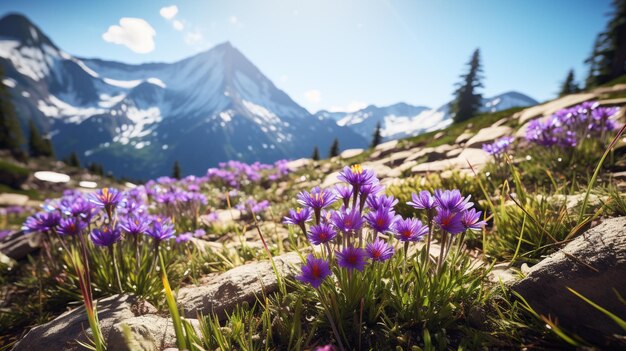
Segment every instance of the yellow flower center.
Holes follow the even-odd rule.
[[[363,173],[363,169],[361,165],[360,164],[356,164],[352,166],[351,165],[351,170],[353,174],[361,174]]]

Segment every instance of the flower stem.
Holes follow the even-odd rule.
[[[113,246],[112,244],[110,247],[109,245],[109,251],[113,261],[114,271],[118,287],[120,293],[123,293],[123,290],[120,277],[119,270],[115,253]]]

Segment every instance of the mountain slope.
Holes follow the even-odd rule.
[[[349,113],[345,112],[330,112],[323,110],[316,113],[319,118],[336,121],[338,125],[349,127],[365,138],[371,139],[377,123],[381,123],[381,134],[385,140],[397,139],[422,134],[427,132],[444,128],[452,123],[451,102],[436,109],[432,109],[422,106],[414,106],[403,103],[382,107],[371,105],[361,110]],[[515,107],[523,107],[535,105],[537,101],[523,94],[516,92],[507,92],[491,98],[484,98],[481,112],[496,112]]]
[[[276,86],[240,52],[229,43],[219,45],[210,50],[177,62],[133,65],[96,59],[82,59],[63,52],[40,30],[22,15],[8,15],[0,20],[0,63],[5,67],[5,84],[11,88],[17,112],[24,126],[30,118],[42,129],[50,134],[57,154],[61,157],[77,150],[83,162],[98,162],[118,176],[145,178],[169,173],[174,160],[179,160],[185,174],[202,174],[210,166],[229,159],[269,162],[282,158],[295,158],[309,155],[316,145],[322,150],[328,149],[334,138],[339,138],[342,148],[363,147],[368,141],[346,127],[339,126],[333,121],[315,118]]]

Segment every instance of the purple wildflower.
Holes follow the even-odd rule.
[[[49,212],[43,212],[37,213],[27,218],[22,228],[23,230],[28,231],[41,231],[43,232],[53,230],[59,223],[61,219],[60,214],[56,211]]]
[[[118,205],[122,199],[122,193],[114,188],[103,188],[94,193],[90,194],[89,201],[96,206],[104,209],[109,212],[118,206]]]
[[[193,234],[194,237],[202,237],[206,235],[206,234],[205,230],[202,229],[198,229],[194,231]]]
[[[473,207],[463,212],[462,211],[461,222],[466,230],[480,230],[486,225],[486,221],[481,221],[480,219],[482,212],[480,211],[476,211]]]
[[[391,208],[395,206],[399,201],[392,195],[387,196],[385,195],[378,195],[374,196],[367,197],[367,204],[369,208],[373,210],[377,210],[381,208]]]
[[[367,256],[374,261],[384,261],[389,259],[394,253],[394,248],[382,239],[378,238],[372,243],[367,244],[366,248]]]
[[[446,209],[452,212],[459,212],[470,208],[473,206],[473,202],[470,202],[471,194],[464,199],[459,190],[455,189],[453,190],[435,190],[434,196],[436,205],[439,209]]]
[[[363,186],[367,184],[372,184],[378,181],[373,171],[369,169],[363,169],[359,163],[350,167],[345,167],[339,174],[338,179],[347,183],[351,184],[354,188],[359,189]]]
[[[343,202],[344,206],[348,207],[349,206],[349,202],[353,194],[353,190],[352,186],[338,185],[334,187],[334,190],[338,197],[343,200]]]
[[[363,218],[358,210],[354,209],[349,210],[349,209],[342,208],[341,210],[332,212],[330,219],[333,224],[340,230],[343,232],[347,232],[352,230],[357,231],[363,226],[364,222]]]
[[[462,215],[460,212],[456,212],[446,208],[440,208],[436,216],[434,217],[434,221],[438,224],[441,229],[448,232],[452,234],[457,234],[462,232],[466,229],[462,222]]]
[[[418,194],[412,193],[412,201],[407,202],[407,204],[417,209],[423,209],[430,210],[435,207],[436,203],[434,198],[429,191],[423,190]]]
[[[120,227],[127,233],[134,236],[146,233],[149,227],[149,220],[145,217],[128,217],[121,220]]]
[[[283,218],[283,224],[297,225],[304,228],[304,224],[312,219],[312,213],[310,208],[306,207],[304,208],[299,208],[295,210],[293,209],[289,210],[289,215]]]
[[[112,228],[108,226],[105,226],[101,229],[95,229],[91,232],[90,237],[94,244],[107,247],[112,245],[121,239],[121,233],[118,227]]]
[[[338,198],[332,191],[324,189],[324,191],[318,187],[314,187],[310,193],[305,191],[300,192],[297,196],[298,201],[301,205],[309,207],[315,211],[320,211],[320,210],[329,206]]]
[[[491,155],[496,156],[502,155],[508,151],[512,145],[514,138],[509,136],[505,136],[496,140],[490,144],[483,144],[482,149]]]
[[[187,242],[192,239],[193,236],[192,233],[187,232],[182,234],[181,234],[176,237],[175,240],[176,243],[180,243]]]
[[[366,255],[365,251],[361,248],[357,248],[349,246],[345,248],[341,251],[337,252],[337,262],[340,267],[345,268],[349,270],[356,269],[362,271],[366,263]]]
[[[369,224],[371,228],[380,233],[388,231],[393,224],[395,220],[395,214],[390,207],[381,207],[377,210],[371,211],[365,215],[365,219]]]
[[[394,224],[393,228],[395,235],[397,239],[404,242],[411,241],[417,241],[421,240],[424,236],[428,234],[428,227],[419,220],[414,218],[409,218],[405,219],[399,218]]]
[[[322,259],[315,258],[312,254],[309,254],[305,263],[301,266],[302,272],[299,276],[295,277],[301,282],[310,284],[317,289],[322,283],[324,279],[332,274],[329,266],[328,262]]]
[[[152,227],[146,230],[146,234],[150,236],[158,242],[170,239],[174,237],[174,229],[172,224],[167,220],[162,219],[157,217],[152,223]]]
[[[58,233],[64,235],[77,235],[81,234],[83,230],[87,227],[87,223],[83,222],[80,218],[76,217],[69,217],[61,219],[58,225],[57,230]]]
[[[337,233],[331,224],[327,223],[322,223],[318,225],[311,226],[309,232],[307,236],[310,242],[315,245],[319,245],[328,242],[332,240],[336,237]]]

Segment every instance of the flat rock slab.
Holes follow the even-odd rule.
[[[372,159],[378,159],[386,156],[394,152],[399,142],[398,140],[393,140],[383,143],[380,144],[375,147],[374,151],[371,156]]]
[[[481,170],[483,166],[487,164],[492,159],[490,155],[481,149],[467,148],[462,151],[459,155],[453,158],[430,162],[419,164],[411,168],[411,172],[418,173],[441,172],[454,169],[469,169],[469,163],[477,171]]]
[[[29,233],[25,233],[22,231],[18,231],[7,236],[0,241],[0,252],[13,259],[18,261],[26,258],[30,254],[40,247],[43,234],[38,232]]]
[[[237,267],[218,275],[214,276],[207,280],[201,285],[185,286],[178,291],[177,301],[185,316],[191,318],[196,318],[199,313],[205,315],[216,314],[219,318],[223,318],[227,312],[231,311],[235,306],[244,302],[252,303],[259,297],[277,290],[278,285],[275,273],[269,261],[251,263]],[[293,277],[299,270],[301,259],[295,252],[274,257],[275,266],[282,277]]]
[[[14,347],[13,351],[44,351],[53,350],[76,351],[85,349],[78,342],[89,344],[88,338],[92,338],[92,333],[86,316],[85,309],[82,307],[66,312],[49,322],[31,329]],[[130,295],[115,295],[98,301],[97,306],[99,321],[105,343],[109,344],[110,331],[114,325],[142,314],[157,312],[155,307]]]
[[[569,243],[563,248],[529,269],[527,276],[512,285],[512,289],[520,294],[541,315],[556,317],[561,325],[572,332],[599,343],[603,343],[603,336],[623,332],[612,320],[570,292],[565,287],[569,287],[622,318],[626,320],[626,310],[614,293],[613,288],[623,295],[626,291],[626,216],[606,220]]]
[[[300,158],[300,159],[289,161],[287,164],[287,168],[291,170],[292,171],[296,171],[312,163],[313,161],[312,159],[304,158]]]
[[[481,148],[483,144],[490,143],[494,141],[499,138],[509,135],[513,133],[513,129],[507,126],[497,126],[493,127],[483,128],[470,139],[466,142],[465,146],[469,148],[473,147],[476,148]]]
[[[364,149],[348,149],[341,152],[340,157],[340,158],[345,159],[351,158],[359,155],[363,153],[364,151]]]
[[[29,197],[25,195],[21,194],[9,193],[1,193],[0,196],[0,206],[25,206],[29,200]]]

